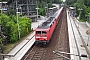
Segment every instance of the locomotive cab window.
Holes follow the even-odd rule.
[[[46,31],[42,31],[42,35],[44,38],[47,34],[46,33]]]
[[[46,31],[36,31],[36,34],[46,34]]]
[[[36,34],[41,34],[41,31],[36,31]]]
[[[42,31],[42,34],[46,34],[46,31]]]

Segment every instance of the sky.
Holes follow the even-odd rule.
[[[66,0],[63,0],[64,3]]]

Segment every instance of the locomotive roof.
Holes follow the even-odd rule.
[[[50,26],[53,22],[55,19],[55,17],[49,17],[49,19],[44,22],[40,25],[37,27],[40,28],[45,29],[50,27]]]

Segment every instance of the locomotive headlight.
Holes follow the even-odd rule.
[[[36,36],[36,38],[40,38],[40,36]]]
[[[47,37],[42,37],[46,40],[47,40]]]

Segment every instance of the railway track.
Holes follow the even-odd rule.
[[[52,36],[50,43],[45,47],[41,47],[33,45],[33,46],[25,55],[22,59],[23,60],[66,60],[68,59],[64,57],[68,57],[69,59],[69,55],[61,54],[57,55],[52,52],[55,51],[60,51],[65,52],[69,52],[69,48],[68,35],[67,21],[66,10],[63,11],[65,12],[63,12],[61,17],[60,18],[59,22]]]
[[[46,49],[44,48],[42,48],[35,46],[29,51],[28,52],[22,60],[38,60],[42,58],[43,54],[47,53],[46,52]]]
[[[59,36],[57,37],[58,43],[56,46],[56,51],[59,52],[57,51],[65,52],[69,52],[69,44],[68,40],[69,42],[68,36],[68,32],[67,21],[66,16],[67,18],[66,13],[66,11],[64,11],[64,12],[61,19],[62,23],[61,24],[61,28],[59,28],[60,25],[57,26],[57,30],[60,32],[57,32]],[[69,56],[64,54],[58,54],[55,59],[57,60],[61,59],[62,60],[68,60],[69,58]],[[59,22],[59,24],[60,24],[60,23]]]

